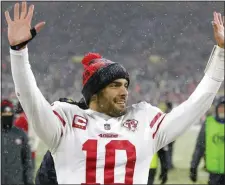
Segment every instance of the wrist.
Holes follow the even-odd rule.
[[[17,55],[23,55],[27,53],[28,52],[28,48],[27,47],[23,47],[25,48],[21,48],[20,50],[14,50],[10,48],[10,54]]]
[[[223,49],[224,49],[224,43],[222,44],[218,44],[219,47]]]
[[[26,48],[26,45],[24,46],[17,51],[20,51]]]

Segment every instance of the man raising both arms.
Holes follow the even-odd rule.
[[[14,19],[12,20],[7,11],[5,14],[8,25],[8,39],[11,47],[10,51],[12,74],[15,85],[15,90],[19,100],[30,122],[38,135],[50,149],[54,160],[58,184],[146,184],[148,177],[148,169],[152,156],[161,148],[173,141],[195,122],[194,120],[201,118],[210,107],[217,92],[224,78],[224,24],[220,14],[214,12],[214,35],[218,45],[214,47],[205,71],[205,75],[193,93],[187,100],[167,114],[150,104],[143,102],[127,107],[128,89],[130,83],[128,74],[125,68],[119,64],[103,58],[98,54],[88,53],[82,61],[84,67],[82,92],[88,109],[83,109],[76,105],[57,101],[51,106],[46,100],[38,88],[28,60],[28,49],[25,42],[35,36],[35,30],[31,28],[31,22],[34,9],[33,5],[30,6],[27,14],[27,4],[23,1],[21,11],[17,2],[14,8]],[[34,26],[38,33],[44,25],[44,21]]]

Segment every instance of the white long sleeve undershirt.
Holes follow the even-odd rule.
[[[11,64],[12,74],[15,86],[15,91],[18,98],[25,112],[29,122],[33,127],[37,135],[44,141],[46,145],[52,148],[56,147],[59,142],[61,133],[62,126],[59,119],[55,115],[52,110],[51,106],[44,97],[37,86],[36,81],[32,72],[28,57],[28,48],[24,48],[23,50],[17,51],[10,49]]]
[[[163,114],[159,120],[158,119],[159,128],[157,133],[155,137],[157,142],[155,143],[156,145],[155,151],[157,151],[161,148],[165,146],[176,139],[179,136],[193,124],[203,116],[211,106],[214,99],[220,87],[221,83],[210,78],[206,75],[205,75],[195,90],[187,100],[175,108],[173,108],[171,112],[165,115],[165,118]],[[161,119],[163,121],[160,123]]]

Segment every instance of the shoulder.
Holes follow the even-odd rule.
[[[155,106],[151,105],[152,104],[145,102],[147,101],[144,101],[140,102],[136,104],[134,104],[130,107],[127,109],[138,111],[145,111],[158,112],[162,112],[160,109]]]
[[[128,112],[132,114],[137,116],[138,118],[145,119],[149,124],[151,128],[154,126],[157,121],[161,119],[161,118],[164,114],[160,109],[155,106],[151,105],[151,104],[144,101],[136,104],[134,104],[129,108]]]
[[[78,105],[69,103],[67,102],[56,101],[51,104],[53,110],[57,111],[58,110],[62,110],[60,111],[67,112],[72,110],[81,111],[84,109],[81,109]]]
[[[68,102],[55,101],[52,105],[52,109],[53,113],[57,116],[61,123],[62,123],[63,127],[66,127],[71,128],[71,126],[73,122],[74,117],[76,114],[81,115],[83,115],[85,111],[86,110],[81,109],[77,104],[67,103]]]

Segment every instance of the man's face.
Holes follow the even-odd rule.
[[[128,83],[126,79],[117,79],[104,88],[99,94],[98,92],[97,99],[98,109],[106,114],[113,117],[118,117],[122,115],[126,112],[127,101],[128,97]]]
[[[220,104],[218,108],[218,114],[219,118],[224,119],[225,115],[224,110],[225,112],[225,104]]]

